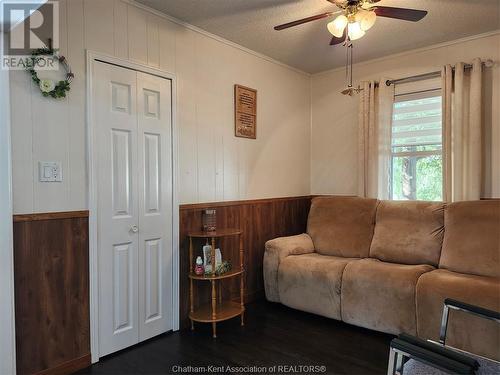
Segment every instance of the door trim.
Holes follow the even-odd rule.
[[[179,214],[178,183],[179,179],[178,150],[177,107],[177,93],[176,78],[174,74],[138,63],[132,62],[97,52],[86,50],[86,91],[87,106],[86,110],[87,136],[87,156],[88,192],[89,220],[89,248],[90,292],[90,326],[92,363],[99,362],[99,308],[98,304],[99,298],[98,263],[97,212],[97,147],[94,147],[96,135],[92,104],[92,93],[93,87],[92,80],[95,62],[102,62],[133,70],[142,72],[171,80],[172,93],[172,117],[171,121],[172,147],[172,242],[172,326],[174,331],[179,330]]]

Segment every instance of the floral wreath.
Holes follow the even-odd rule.
[[[57,53],[57,51],[50,48],[42,48],[34,51],[31,56],[31,63],[25,68],[30,74],[35,84],[37,84],[40,89],[43,96],[46,97],[50,96],[57,99],[66,97],[66,92],[70,90],[70,84],[74,77],[70,67],[65,57]],[[35,68],[40,60],[45,59],[41,56],[50,56],[58,60],[59,62],[64,68],[66,72],[66,78],[57,82],[50,79],[40,79],[35,69]]]

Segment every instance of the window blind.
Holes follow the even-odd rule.
[[[392,147],[405,148],[411,146],[415,152],[414,146],[428,146],[433,145],[441,149],[442,137],[442,103],[440,90],[432,90],[424,92],[400,95],[395,100],[393,111],[392,134]]]

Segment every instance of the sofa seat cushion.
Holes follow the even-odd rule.
[[[370,249],[370,257],[379,259],[384,261],[405,264],[429,264],[437,267],[440,256],[444,230],[444,203],[413,201],[381,201],[377,209],[375,230]]]
[[[368,256],[370,245],[373,235],[373,230],[375,223],[375,215],[378,202],[376,199],[371,199],[352,197],[317,197],[312,200],[311,208],[308,219],[307,232],[311,237],[314,243],[315,251],[323,255],[364,258]]]
[[[289,256],[283,259],[279,267],[278,274],[278,284],[280,301],[287,306],[301,310],[340,320],[341,316],[340,311],[340,306],[342,274],[346,265],[355,259],[327,256],[314,253],[313,254],[297,255]]]
[[[403,265],[383,262],[375,259],[364,259],[356,262],[352,262],[347,265],[344,272],[342,282],[342,321],[378,331],[396,334],[403,332],[415,335],[416,331],[415,291],[418,279],[421,275],[434,269],[431,265]]]
[[[445,211],[445,232],[441,257],[439,267],[462,273],[500,278],[500,200],[492,200],[490,201],[476,201],[456,202],[447,205]]]
[[[438,340],[444,299],[451,298],[464,302],[500,312],[500,279],[488,277],[462,274],[440,269],[422,275],[417,284],[417,318],[418,336],[425,339]],[[447,337],[447,345],[448,345],[480,355],[495,359],[500,361],[500,324],[477,317],[460,311],[450,310]]]

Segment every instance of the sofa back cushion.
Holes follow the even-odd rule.
[[[313,241],[316,252],[323,255],[328,255],[348,257],[368,257],[371,240],[372,240],[376,208],[379,200],[353,197],[317,197],[312,200],[311,208],[309,214],[307,231]]]
[[[417,201],[381,201],[377,209],[375,230],[370,249],[370,257],[379,259],[383,261],[405,264],[426,264],[437,266],[439,262],[444,230],[444,204],[440,203]]]
[[[452,203],[448,204],[445,210],[445,233],[442,252],[439,267],[462,273],[496,277],[500,277],[500,200],[492,200],[488,201],[469,201]]]

